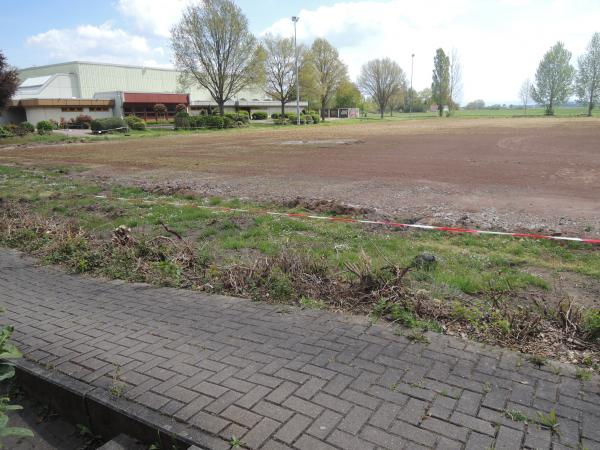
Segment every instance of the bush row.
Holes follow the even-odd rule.
[[[264,120],[268,119],[268,113],[263,111],[257,111],[253,113],[252,114],[252,120]]]
[[[113,117],[115,118],[108,118],[98,119],[92,120],[91,124],[91,128],[94,133],[100,133],[108,131],[126,132],[128,129],[128,125],[126,121],[120,118]]]
[[[0,127],[0,138],[7,137],[20,136],[24,136],[31,133],[35,132],[35,127],[31,123],[27,122],[23,122],[18,124],[11,123]]]

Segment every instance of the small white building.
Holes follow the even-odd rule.
[[[146,120],[155,119],[153,108],[156,103],[166,104],[169,116],[174,116],[177,103],[185,104],[193,115],[217,110],[217,105],[206,90],[195,86],[183,86],[180,82],[180,73],[176,70],[112,64],[95,63],[74,61],[70,62],[23,69],[19,71],[20,85],[6,110],[0,112],[0,123],[17,123],[25,121],[35,124],[40,121],[50,119],[58,121],[71,119],[83,114],[93,118],[118,117],[134,114]],[[263,111],[269,114],[281,112],[280,103],[266,97],[263,91],[257,88],[240,92],[237,97],[226,103],[226,111],[231,112],[242,110],[250,112]],[[295,112],[295,104],[289,103],[286,107],[286,112]],[[307,108],[307,102],[301,102],[301,108]]]

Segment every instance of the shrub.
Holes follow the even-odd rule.
[[[134,115],[130,115],[125,118],[125,121],[130,129],[135,130],[144,131],[146,128],[146,122],[140,118]]]
[[[281,114],[277,113],[273,113],[271,116],[272,119],[276,120],[281,118]]]
[[[23,122],[17,126],[15,135],[16,134],[22,136],[33,133],[35,132],[35,128],[31,123],[27,122]]]
[[[4,127],[0,126],[0,138],[1,138],[11,137],[15,135],[10,131],[8,127]]]
[[[92,121],[93,120],[91,116],[82,114],[78,116],[74,119],[71,121],[80,127],[85,129],[89,129]]]
[[[220,129],[224,128],[225,122],[224,117],[222,116],[216,115],[212,115],[210,116],[206,116],[206,127],[216,129]]]
[[[51,134],[53,130],[53,124],[49,121],[44,120],[39,122],[38,122],[36,126],[37,130],[40,135],[47,134]]]
[[[587,312],[584,317],[583,326],[584,331],[593,339],[600,339],[600,310],[596,309]]]
[[[187,108],[186,105],[182,104],[177,104],[176,107],[176,112],[187,112]]]
[[[285,116],[288,120],[290,124],[296,124],[297,122],[297,117],[295,113],[286,113]]]
[[[197,116],[190,116],[189,121],[190,119],[190,127],[193,128],[203,128],[207,127],[207,118],[210,116],[203,115],[199,115]]]
[[[312,116],[308,114],[304,114],[303,116],[302,114],[302,120],[307,124],[313,124],[314,122]]]
[[[319,114],[315,112],[311,112],[310,115],[312,118],[314,124],[316,124],[320,123],[321,119],[320,115]]]
[[[262,111],[257,111],[252,114],[252,119],[255,120],[265,120],[268,118],[268,114],[266,112]]]
[[[224,124],[223,128],[234,128],[237,124],[241,124],[244,122],[239,121],[237,122],[232,118],[226,115],[226,116],[223,117]]]
[[[278,119],[274,119],[275,126],[276,125],[285,125],[289,123],[288,119],[284,118],[276,118]]]
[[[235,122],[242,122],[240,123],[245,124],[249,123],[249,116],[247,112],[245,111],[240,111],[236,113],[228,113],[224,114],[224,117],[227,117],[231,119]]]
[[[103,119],[96,119],[91,122],[91,128],[94,133],[100,133],[108,131],[126,132],[129,129],[126,121],[120,118],[105,118]]]
[[[190,120],[190,115],[185,111],[180,111],[176,113],[175,118],[175,129],[188,129],[191,127]]]

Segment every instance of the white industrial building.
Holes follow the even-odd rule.
[[[0,123],[27,121],[34,124],[42,120],[68,120],[82,114],[89,115],[94,118],[113,117],[122,117],[133,114],[150,121],[156,117],[153,110],[155,104],[161,103],[167,106],[169,116],[174,116],[176,104],[185,104],[193,115],[217,110],[217,105],[206,90],[195,86],[182,86],[180,82],[180,74],[177,70],[75,61],[23,69],[18,72],[21,83],[8,108],[0,113]],[[241,110],[250,112],[263,111],[269,114],[281,112],[280,103],[267,98],[261,89],[252,89],[241,92],[226,104],[226,111],[231,112]],[[295,102],[286,106],[287,112],[295,112]],[[301,102],[301,108],[307,108],[307,102]]]

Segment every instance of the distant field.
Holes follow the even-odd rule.
[[[496,118],[509,117],[545,117],[544,108],[528,108],[526,112],[523,108],[514,108],[512,109],[503,109],[497,110],[487,109],[469,110],[463,109],[453,112],[452,117],[458,118],[467,117],[465,118],[484,117]],[[391,116],[387,112],[383,120],[398,120],[434,118],[440,117],[437,112],[425,112],[423,113],[395,113]],[[585,116],[588,110],[583,107],[562,107],[555,110],[555,117],[572,117]],[[380,120],[380,115],[377,113],[367,113],[367,120],[376,119]],[[600,108],[593,111],[593,117],[600,117]]]

